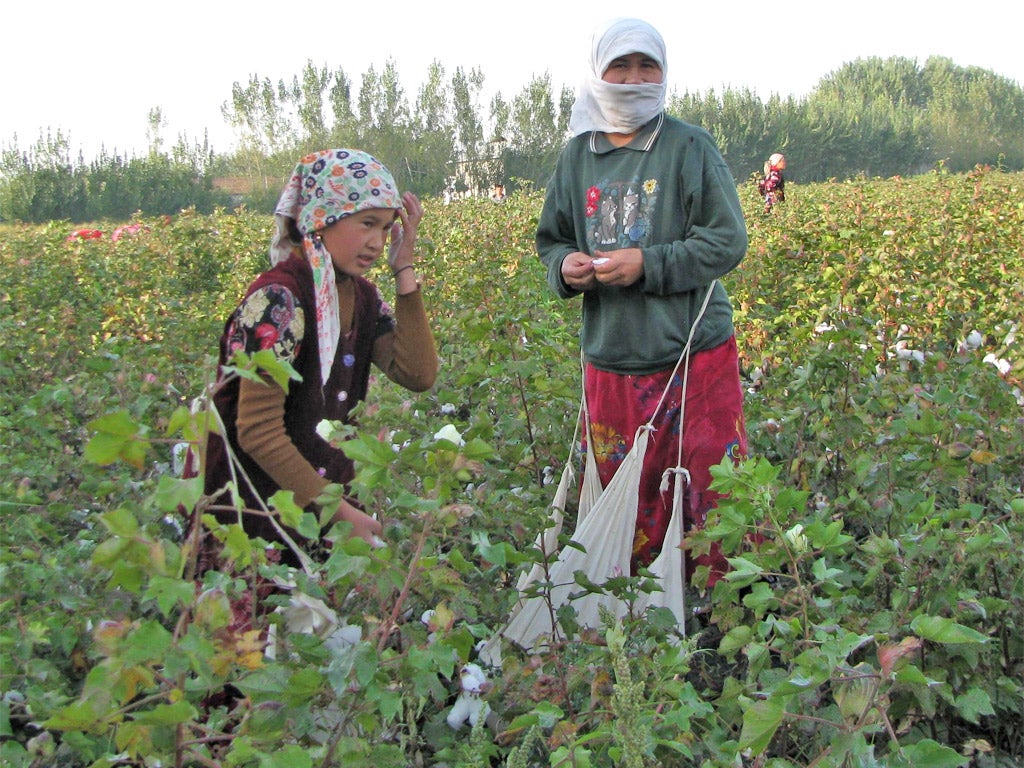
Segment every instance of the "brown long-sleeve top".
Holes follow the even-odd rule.
[[[339,275],[338,285],[341,337],[337,357],[347,355],[345,345],[355,324],[363,326],[361,333],[366,336],[367,312],[376,325],[371,342],[370,361],[392,381],[412,391],[424,391],[434,385],[439,364],[420,289],[397,295],[393,315],[370,283],[351,280]],[[286,407],[297,407],[283,388],[271,380],[259,382],[242,379],[239,383],[236,420],[238,446],[279,488],[293,491],[295,503],[303,507],[316,499],[330,482],[338,482],[338,478],[309,461],[286,430]],[[226,332],[227,344],[231,346],[231,335],[235,334],[235,347],[252,346],[251,337],[272,335],[273,347],[278,354],[292,361],[304,344],[308,348],[305,357],[316,356],[317,339],[306,320],[307,311],[292,293],[272,284],[251,293],[236,313]],[[337,391],[339,401],[348,395],[348,387],[338,387],[333,374],[326,390]],[[377,299],[377,309],[365,307],[368,289]],[[352,388],[353,405],[365,394],[355,382]],[[357,308],[357,286],[364,305]],[[356,324],[356,311],[365,319]],[[239,339],[242,335],[250,337],[248,344]],[[360,357],[359,349],[353,349],[354,357]],[[265,348],[266,340],[257,342]]]

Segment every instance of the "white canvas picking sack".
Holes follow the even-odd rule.
[[[481,660],[500,667],[502,637],[531,653],[544,648],[553,635],[552,614],[571,601],[581,627],[599,628],[601,605],[617,618],[626,614],[626,604],[609,594],[586,592],[571,600],[581,589],[574,580],[578,571],[590,582],[600,586],[611,577],[629,575],[637,512],[640,477],[654,418],[664,401],[668,388],[648,422],[637,430],[633,445],[607,487],[601,490],[591,436],[584,387],[580,421],[585,422],[588,434],[584,483],[581,492],[576,531],[571,539],[583,548],[567,546],[549,568],[549,594],[534,597],[522,596],[512,611],[506,627],[480,647]],[[667,607],[674,613],[681,633],[685,636],[685,559],[681,547],[683,540],[683,495],[690,473],[681,465],[683,424],[691,342],[695,330],[706,309],[716,282],[712,281],[672,376],[681,366],[684,370],[681,402],[677,466],[666,470],[661,483],[664,491],[670,478],[673,484],[673,508],[661,553],[648,568],[661,589],[641,595],[635,606],[640,613],[652,607]],[[571,457],[564,469],[553,501],[549,526],[538,536],[537,545],[546,555],[555,552],[564,521],[564,510],[573,474]],[[536,563],[516,584],[520,592],[544,579],[544,566]]]
[[[599,593],[586,593],[570,601],[571,596],[583,590],[574,580],[577,570],[590,582],[600,585],[612,577],[628,575],[635,531],[640,473],[649,438],[649,428],[645,425],[637,431],[633,446],[594,506],[580,522],[572,538],[585,551],[573,546],[565,547],[549,568],[550,592],[549,596],[523,597],[514,610],[509,622],[496,641],[502,637],[528,651],[534,651],[546,646],[552,634],[551,612],[571,601],[580,626],[598,628],[600,624],[599,607],[604,606],[617,618],[626,613],[626,604],[610,595]],[[521,589],[544,578],[543,566],[535,565],[526,580],[521,580]]]

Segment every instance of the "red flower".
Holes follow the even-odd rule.
[[[260,349],[271,349],[277,342],[279,338],[279,332],[277,327],[268,323],[264,323],[257,326],[255,330],[256,337],[260,340]]]
[[[67,238],[67,241],[78,239],[98,239],[103,237],[103,232],[98,229],[81,229],[73,231]]]

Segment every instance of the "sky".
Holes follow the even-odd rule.
[[[449,78],[457,68],[481,70],[485,77],[483,107],[496,91],[510,101],[535,76],[549,75],[556,92],[563,86],[575,89],[588,64],[591,33],[598,24],[615,16],[634,15],[651,22],[666,38],[668,88],[680,93],[748,89],[766,101],[771,95],[804,97],[827,75],[860,58],[901,56],[923,65],[930,55],[944,56],[961,67],[979,66],[1024,85],[1024,62],[1019,39],[1024,6],[1003,0],[974,0],[968,3],[943,0],[860,0],[856,2],[719,0],[697,4],[663,0],[627,3],[604,0],[514,0],[504,3],[389,0],[383,3],[270,3],[263,0],[179,0],[169,3],[116,0],[48,0],[43,16],[33,2],[10,3],[0,15],[6,33],[0,51],[0,148],[30,149],[43,134],[60,132],[69,139],[73,155],[91,159],[100,148],[128,156],[146,153],[149,110],[159,107],[166,123],[161,132],[166,150],[184,136],[190,145],[207,137],[216,153],[231,152],[236,138],[220,112],[235,83],[246,85],[252,77],[291,81],[308,62],[334,70],[340,66],[356,85],[371,65],[379,74],[391,59],[412,104],[432,62],[439,61]]]

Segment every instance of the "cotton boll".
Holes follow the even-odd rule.
[[[1009,325],[1009,329],[1004,338],[1001,346],[1007,347],[1011,346],[1015,343],[1018,327],[1018,323],[1010,321],[1008,324]]]
[[[897,358],[901,360],[910,360],[919,363],[923,363],[925,359],[924,353],[922,351],[910,349],[897,350]]]
[[[905,339],[895,343],[893,355],[899,362],[901,370],[907,371],[911,362],[918,363],[923,363],[925,358],[924,353],[918,350],[911,349]]]
[[[471,706],[471,697],[464,693],[459,695],[455,703],[446,718],[446,721],[453,730],[459,730],[464,723],[469,719]]]
[[[446,440],[460,447],[465,444],[462,436],[454,425],[448,424],[435,433],[434,438],[435,441]]]
[[[555,469],[550,466],[545,466],[542,471],[542,485],[547,486],[554,482],[555,474]]]
[[[980,332],[976,330],[972,330],[967,336],[964,342],[965,349],[972,350],[980,347],[984,338]]]
[[[486,718],[490,712],[490,708],[486,701],[472,695],[469,699],[469,708],[468,719],[471,727],[475,727],[480,720]]]
[[[324,645],[336,655],[350,647],[359,643],[362,638],[362,630],[360,626],[346,624],[338,627],[325,639]]]
[[[306,634],[318,634],[323,630],[335,627],[339,624],[338,615],[321,600],[299,592],[292,595],[290,604],[282,610],[285,620],[285,625],[288,631]]]
[[[784,537],[795,552],[799,554],[806,552],[810,546],[806,536],[803,532],[803,525],[797,524],[784,533]]]
[[[459,730],[466,722],[475,727],[481,718],[486,718],[490,711],[489,705],[480,698],[480,694],[485,692],[490,686],[487,678],[481,667],[476,664],[470,663],[463,666],[460,673],[460,681],[461,691],[455,703],[446,718],[448,725],[454,730]]]
[[[1009,361],[1004,358],[997,358],[993,353],[989,353],[983,358],[983,362],[989,363],[995,366],[1001,375],[1006,375],[1010,372],[1011,368]]]
[[[420,620],[423,625],[429,629],[431,629],[431,623],[437,612],[433,609],[428,609],[421,615]],[[427,644],[432,645],[436,640],[436,632],[430,631],[427,637]]]
[[[463,691],[478,694],[485,692],[489,687],[488,678],[480,666],[474,663],[468,663],[462,667],[460,678],[460,683]]]

